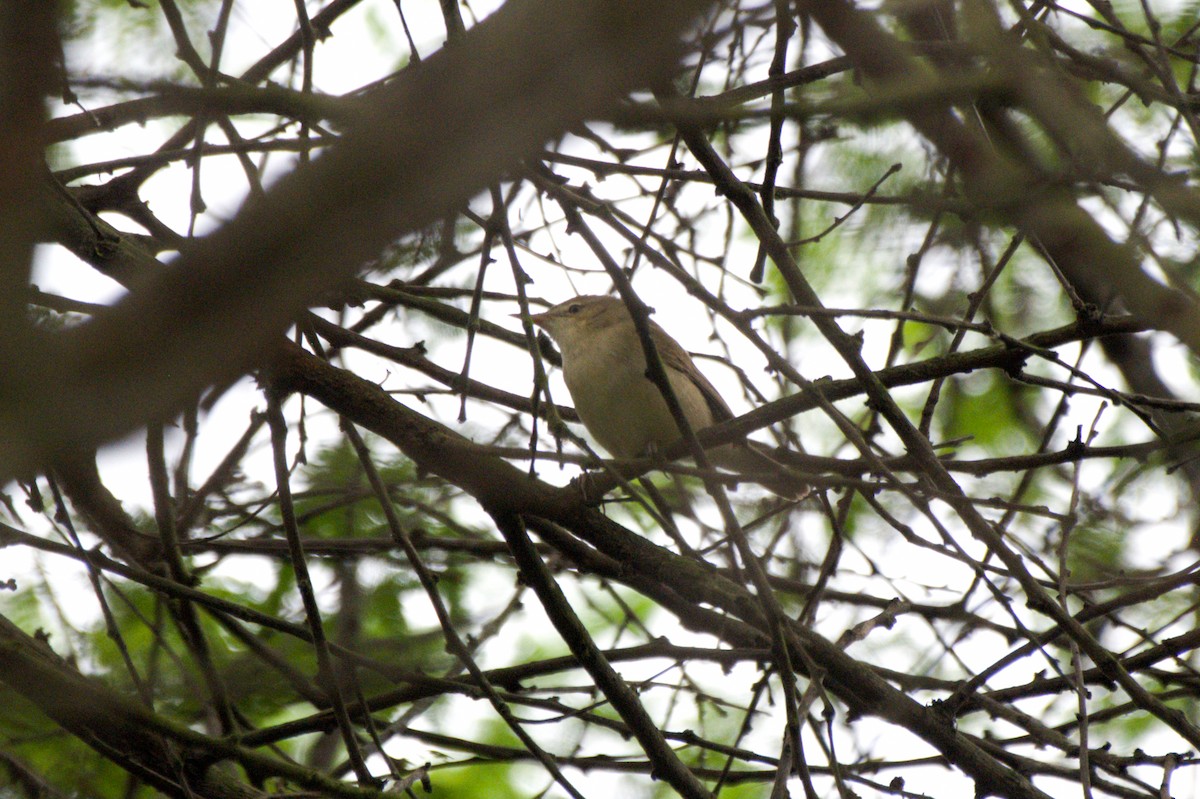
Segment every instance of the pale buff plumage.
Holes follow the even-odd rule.
[[[680,438],[679,429],[658,387],[647,376],[647,366],[641,341],[626,306],[616,297],[579,296],[530,318],[553,338],[562,353],[564,379],[581,420],[598,444],[616,458],[634,458],[651,454]],[[714,386],[702,374],[686,351],[656,323],[649,321],[651,337],[689,426],[696,431],[734,417]],[[775,472],[780,476],[766,481],[767,487],[783,496],[800,497],[806,490],[802,483],[765,454],[760,446],[737,445],[717,448],[708,454],[715,465],[738,472]]]

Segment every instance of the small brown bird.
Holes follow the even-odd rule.
[[[640,338],[626,306],[616,297],[578,296],[530,318],[549,333],[562,352],[564,378],[580,418],[593,438],[611,455],[618,458],[634,458],[651,455],[682,436],[657,385],[647,377],[647,364]],[[650,320],[651,337],[688,423],[694,431],[734,418],[732,411],[680,344]],[[708,452],[713,464],[739,473],[778,475],[762,481],[767,488],[782,496],[798,499],[808,493],[806,484],[767,454],[766,447],[754,441],[720,447]]]

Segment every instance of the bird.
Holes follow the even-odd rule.
[[[565,301],[544,312],[531,315],[530,320],[551,336],[561,352],[563,377],[581,421],[598,444],[613,457],[623,459],[653,456],[682,435],[659,388],[649,377],[642,342],[626,305],[616,296],[581,295]],[[732,411],[711,382],[702,373],[686,350],[653,320],[648,320],[650,335],[687,422],[694,432],[735,417]],[[767,453],[767,447],[756,442],[739,442],[710,450],[707,455],[714,465],[739,473],[770,474],[761,484],[780,496],[798,500],[808,493],[808,486]]]

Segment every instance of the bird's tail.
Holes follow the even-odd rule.
[[[753,441],[723,446],[709,452],[712,463],[719,468],[735,472],[763,486],[778,496],[795,501],[805,498],[812,490],[806,481],[772,456],[771,449],[766,445]]]

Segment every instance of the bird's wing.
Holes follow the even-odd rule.
[[[666,366],[684,374],[699,389],[712,415],[714,425],[734,418],[734,414],[716,389],[700,371],[690,356],[675,340],[664,334],[665,341],[660,345],[656,340],[656,345],[660,357]]]

